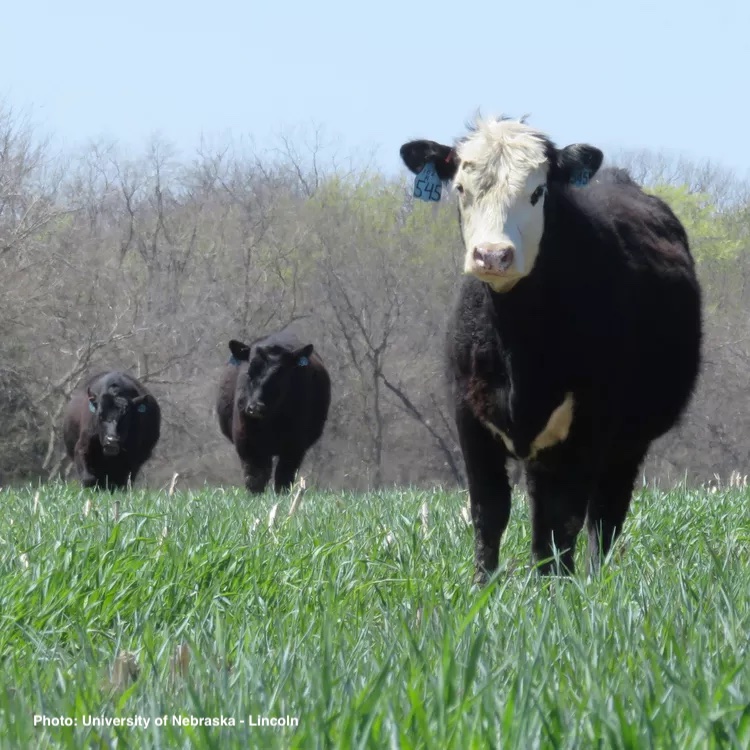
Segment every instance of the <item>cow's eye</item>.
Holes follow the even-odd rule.
[[[533,192],[530,197],[531,206],[535,205],[545,192],[546,186],[544,185],[539,185]]]
[[[459,184],[456,184],[455,186],[455,190],[459,193],[464,193],[464,189],[463,185]]]

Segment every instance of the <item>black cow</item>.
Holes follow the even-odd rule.
[[[108,371],[92,376],[72,395],[64,417],[63,432],[67,455],[74,463],[80,480],[84,487],[106,487],[112,490],[126,487],[129,480],[133,482],[142,466],[150,457],[160,437],[161,415],[159,405],[151,393],[134,377],[120,371]]]
[[[246,487],[251,492],[263,492],[271,476],[273,458],[278,457],[274,481],[277,493],[290,487],[307,451],[321,436],[327,419],[331,389],[329,375],[320,358],[314,353],[312,344],[303,345],[291,332],[282,331],[257,339],[248,345],[232,339],[229,343],[231,358],[222,375],[217,402],[217,413],[221,431],[234,445],[241,461]]]
[[[467,277],[461,286],[447,335],[447,360],[456,422],[468,479],[475,536],[476,580],[482,582],[497,567],[499,543],[509,518],[511,495],[504,460],[508,453],[524,461],[531,506],[533,553],[543,573],[555,570],[553,543],[559,552],[563,572],[573,572],[575,540],[586,519],[592,568],[597,568],[623,527],[637,475],[651,442],[674,426],[689,401],[699,372],[702,331],[701,295],[684,228],[664,201],[643,192],[624,170],[600,169],[604,154],[593,146],[578,144],[561,149],[523,122],[503,118],[481,121],[454,147],[423,140],[403,144],[400,156],[424,184],[433,169],[441,180],[452,182],[457,195]]]

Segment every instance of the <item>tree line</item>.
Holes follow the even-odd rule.
[[[357,489],[395,484],[463,484],[463,467],[443,387],[443,329],[461,273],[462,251],[452,196],[430,206],[412,199],[410,179],[388,176],[366,164],[337,160],[318,132],[306,139],[279,138],[277,149],[264,151],[202,144],[187,158],[156,138],[136,157],[111,144],[95,143],[72,154],[56,154],[23,119],[0,107],[0,484],[67,476],[60,431],[64,405],[81,378],[100,369],[124,368],[146,383],[162,404],[163,437],[141,480],[152,487],[167,485],[176,471],[183,485],[242,484],[234,451],[220,433],[214,411],[216,389],[231,337],[246,341],[289,324],[316,347],[332,376],[332,404],[326,431],[303,465],[303,473],[317,486]],[[634,177],[667,200],[686,226],[703,284],[706,327],[703,370],[694,403],[680,427],[655,444],[643,472],[647,480],[671,484],[684,478],[694,484],[746,471],[750,458],[750,238],[750,190],[731,172],[653,152],[611,154],[607,161],[629,167]]]

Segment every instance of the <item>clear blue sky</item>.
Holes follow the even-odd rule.
[[[633,148],[672,149],[698,159],[708,158],[750,177],[750,0],[651,0],[643,2],[524,0],[481,2],[367,2],[218,0],[198,3],[193,0],[5,0],[0,11],[0,99],[29,115],[42,130],[70,147],[101,136],[139,147],[156,131],[186,154],[197,146],[202,132],[214,141],[231,136],[266,145],[280,128],[297,130],[319,123],[343,152],[374,152],[376,164],[390,172],[399,168],[398,149],[403,141],[418,136],[451,142],[478,107],[485,113],[531,114],[531,121],[558,142],[588,141],[606,149]]]

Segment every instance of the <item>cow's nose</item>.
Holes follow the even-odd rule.
[[[251,404],[248,404],[245,411],[248,416],[254,417],[258,417],[262,415],[265,409],[264,403],[260,402],[256,402]]]
[[[502,272],[506,271],[512,266],[514,257],[514,247],[511,245],[495,243],[484,243],[475,247],[473,253],[473,259],[476,265],[480,268],[489,271]]]
[[[120,450],[119,442],[119,438],[115,436],[108,435],[104,437],[102,443],[103,451],[105,455],[112,456],[119,454]]]

